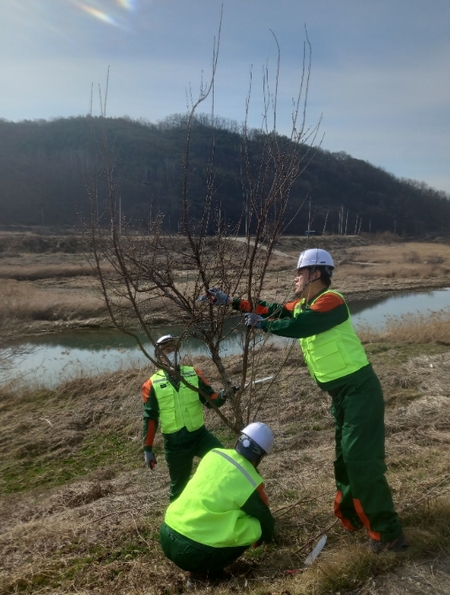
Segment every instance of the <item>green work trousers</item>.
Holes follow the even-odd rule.
[[[378,378],[369,365],[365,374],[361,374],[329,393],[332,397],[331,411],[335,419],[336,458],[334,468],[337,491],[335,502],[335,513],[347,530],[354,530],[364,525],[373,539],[384,542],[394,540],[401,534],[402,526],[395,511],[389,486],[385,477],[386,470],[385,457],[384,401],[381,386]]]
[[[187,571],[204,574],[209,574],[212,578],[215,574],[219,574],[227,566],[233,563],[249,546],[226,547],[216,548],[198,543],[185,537],[172,529],[167,524],[163,523],[160,530],[160,536],[162,548],[165,555],[180,568]],[[214,531],[214,527],[210,530]]]
[[[171,481],[170,486],[170,501],[175,500],[181,493],[189,480],[192,470],[194,457],[202,458],[205,454],[214,448],[223,448],[221,442],[203,426],[193,432],[189,432],[185,427],[178,431],[172,434],[164,434],[164,446],[165,456],[169,471]]]

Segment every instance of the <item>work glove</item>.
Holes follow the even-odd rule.
[[[217,306],[230,305],[233,299],[225,293],[225,292],[218,288],[211,288],[206,290],[206,294],[197,298],[196,302],[207,301]]]
[[[244,314],[244,324],[248,327],[257,328],[261,328],[261,322],[263,319],[263,317],[255,313],[251,312],[252,313],[248,313]]]
[[[146,451],[144,452],[145,460],[145,464],[153,471],[157,463],[155,455],[151,452]]]
[[[218,395],[221,399],[225,401],[226,400],[228,396],[224,389],[220,390],[222,391],[219,391]],[[239,387],[232,386],[234,387],[232,387],[233,395],[239,390]]]
[[[218,396],[220,399],[225,400],[227,399],[227,393],[226,395],[225,389],[223,389],[219,391]]]

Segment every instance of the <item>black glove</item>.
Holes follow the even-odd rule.
[[[226,400],[228,396],[224,389],[220,390],[222,391],[219,391],[218,395],[221,399],[225,401]],[[233,396],[239,389],[239,387],[232,386]]]
[[[155,455],[151,452],[146,451],[144,452],[145,460],[145,464],[152,470],[153,470],[157,463]]]

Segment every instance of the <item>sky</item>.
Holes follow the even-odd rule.
[[[0,0],[0,118],[12,121],[50,119],[90,114],[141,119],[156,123],[174,114],[184,114],[210,80],[214,48],[218,48],[214,92],[198,107],[200,113],[209,113],[241,124],[247,118],[250,127],[262,127],[265,97],[270,99],[268,127],[274,127],[274,100],[276,95],[276,128],[282,134],[291,135],[294,100],[298,97],[304,70],[304,50],[307,38],[311,48],[311,63],[306,108],[304,112],[305,84],[298,118],[301,125],[305,112],[305,132],[320,126],[314,141],[327,151],[346,153],[380,167],[400,178],[416,180],[450,195],[450,0],[83,0]]]

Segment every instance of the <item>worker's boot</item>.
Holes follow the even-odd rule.
[[[385,551],[396,552],[396,553],[405,551],[408,547],[403,531],[398,538],[389,542],[383,542],[375,540],[370,538],[367,546],[370,551],[374,553],[380,553]]]
[[[204,573],[188,572],[188,576],[187,578],[186,585],[187,587],[191,587],[195,586],[196,583],[203,583],[208,582],[209,578],[208,574]]]

